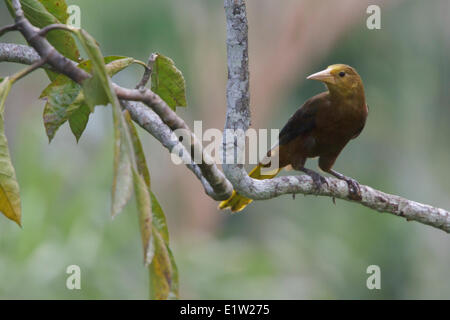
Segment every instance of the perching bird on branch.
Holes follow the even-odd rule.
[[[278,145],[268,152],[271,157],[278,156],[279,162],[278,169],[269,173],[264,174],[260,170],[268,165],[259,164],[248,175],[255,179],[272,179],[284,168],[292,168],[306,173],[312,178],[316,188],[327,181],[319,173],[304,167],[307,158],[319,157],[319,166],[321,170],[347,182],[351,195],[355,198],[360,198],[359,184],[353,179],[336,172],[332,168],[339,154],[349,141],[357,137],[364,128],[368,113],[362,80],[354,68],[343,64],[335,64],[320,72],[310,75],[307,79],[317,80],[322,82],[327,86],[328,90],[308,99],[292,116],[280,132]],[[219,208],[224,209],[229,208],[233,212],[238,212],[245,208],[252,200],[234,192],[230,198],[220,203]]]

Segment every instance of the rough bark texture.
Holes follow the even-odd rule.
[[[203,175],[201,170],[198,164],[193,163],[188,151],[178,139],[174,132],[165,124],[157,114],[142,103],[126,101],[122,99],[121,103],[129,112],[133,120],[140,126],[148,132],[154,137],[171,153],[174,149],[182,151],[181,158],[188,168],[188,169],[192,171],[201,182],[204,188],[206,193],[214,199],[218,200],[226,198],[230,195],[228,193],[222,194],[217,194],[211,186],[207,179]],[[230,185],[227,190],[232,190],[232,186]],[[221,177],[222,173],[219,170]]]
[[[24,45],[15,44],[9,43],[2,43],[0,46],[0,61],[12,62],[30,65],[39,60],[41,58],[34,49],[28,46]]]

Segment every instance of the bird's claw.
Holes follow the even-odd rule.
[[[313,181],[313,185],[315,193],[319,193],[320,190],[323,184],[327,185],[328,187],[328,182],[326,178],[321,175],[317,173],[312,173],[310,175]]]
[[[347,183],[349,191],[349,198],[353,200],[358,200],[362,199],[360,187],[359,183],[354,179],[350,178],[345,179],[345,180]]]

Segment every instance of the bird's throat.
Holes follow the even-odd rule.
[[[341,107],[347,109],[359,109],[365,107],[365,97],[364,90],[362,86],[358,86],[354,88],[348,89],[343,90],[343,89],[336,86],[331,85],[327,85],[332,103],[333,105]]]

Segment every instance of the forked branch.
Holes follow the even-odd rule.
[[[256,200],[270,199],[285,194],[311,194],[342,199],[358,203],[377,211],[389,213],[435,227],[450,234],[450,215],[448,211],[382,192],[361,184],[361,200],[350,200],[347,183],[333,178],[327,178],[328,185],[322,184],[320,190],[315,189],[312,179],[305,175],[279,177],[269,180],[256,180],[249,177],[242,165],[228,164],[223,165],[225,176],[211,160],[210,156],[204,151],[200,142],[192,133],[187,125],[158,95],[140,85],[137,89],[129,89],[113,84],[114,89],[124,108],[128,110],[133,120],[156,138],[170,151],[181,144],[174,133],[175,129],[185,129],[191,136],[191,147],[202,155],[202,164],[196,164],[192,161],[186,165],[196,175],[203,185],[207,194],[217,201],[229,198],[233,188],[243,195]],[[227,88],[227,112],[225,129],[242,130],[246,131],[250,125],[247,20],[244,0],[225,0],[227,27],[227,45],[229,78]],[[12,0],[16,12],[16,24],[0,29],[2,33],[18,29],[32,47],[13,44],[0,44],[0,61],[7,61],[39,66],[45,61],[47,65],[42,65],[67,76],[79,84],[91,75],[77,67],[76,63],[62,56],[45,38],[45,32],[62,26],[49,26],[43,31],[33,26],[24,16],[18,0]],[[226,141],[224,151],[233,153],[241,146],[233,141]],[[144,75],[141,84],[148,82],[149,68]],[[34,67],[26,70],[31,71]]]
[[[234,164],[227,164],[222,166],[226,176],[238,192],[247,197],[256,200],[269,199],[285,194],[311,194],[336,198],[359,203],[376,211],[389,213],[435,227],[450,234],[450,213],[446,210],[423,204],[394,195],[388,194],[374,189],[368,186],[361,185],[361,191],[362,199],[353,201],[349,196],[349,190],[346,182],[332,178],[327,178],[328,185],[322,184],[318,192],[314,187],[312,179],[307,175],[278,177],[270,180],[258,180],[250,178],[242,165]],[[248,29],[245,0],[225,0],[224,4],[226,13],[227,31],[228,76],[227,95],[227,112],[225,129],[247,131],[250,124],[249,89],[248,50]],[[236,150],[236,148],[243,148],[243,144],[236,144],[232,141],[225,141],[224,151],[229,154],[242,153],[243,150]]]

